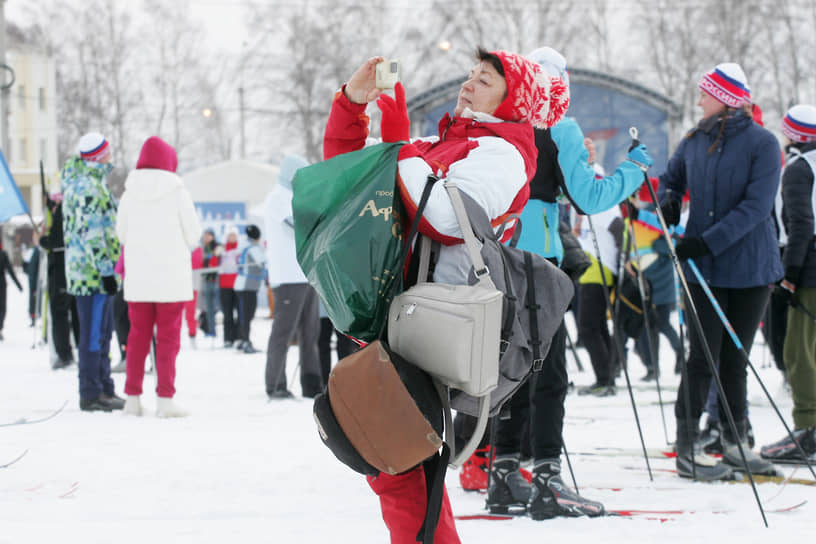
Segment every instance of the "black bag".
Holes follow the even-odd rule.
[[[638,286],[638,279],[628,273],[624,272],[616,302],[617,320],[618,327],[628,337],[637,338],[641,335],[645,322],[643,310],[651,307],[651,285],[647,278],[643,276],[645,302],[642,298]]]

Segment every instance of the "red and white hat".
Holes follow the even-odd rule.
[[[699,88],[706,92],[727,106],[733,108],[738,108],[751,102],[751,94],[745,73],[737,63],[723,63],[718,65],[711,71],[703,75],[699,84]]]
[[[549,128],[559,121],[567,111],[569,104],[569,91],[567,85],[559,78],[550,76],[536,63],[520,55],[503,51],[490,51],[500,59],[503,68],[507,90],[507,96],[493,114],[497,118],[508,121],[526,122],[540,128]]]
[[[804,143],[816,141],[816,107],[805,104],[799,104],[790,108],[782,121],[782,125],[781,129],[784,135],[794,142]]]
[[[82,159],[88,161],[100,162],[111,155],[111,148],[109,143],[101,134],[92,132],[84,135],[80,138],[78,149]]]

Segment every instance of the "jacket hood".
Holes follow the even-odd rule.
[[[101,163],[90,161],[86,161],[78,156],[72,156],[65,163],[62,170],[62,181],[61,190],[64,192],[66,188],[73,185],[83,177],[92,178],[97,180],[101,183],[106,183],[106,177],[114,168],[112,164],[108,163]]]
[[[147,139],[142,147],[136,168],[139,169],[157,169],[172,172],[176,172],[177,166],[177,155],[175,149],[159,137],[154,136]]]
[[[534,131],[533,126],[528,123],[509,122],[498,120],[493,122],[461,117],[453,117],[447,114],[440,121],[438,127],[441,141],[447,138],[475,138],[485,136],[491,136],[504,139],[514,146],[520,153],[524,159],[528,180],[534,177],[536,169],[536,161],[538,153],[535,143]]]
[[[145,201],[158,200],[173,192],[183,188],[183,182],[181,178],[174,173],[163,170],[153,169],[138,169],[130,172],[125,182],[125,191],[133,198]]]

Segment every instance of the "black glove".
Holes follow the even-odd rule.
[[[793,285],[797,285],[800,281],[801,271],[801,267],[797,266],[788,266],[785,271],[784,280],[788,282]]]
[[[676,244],[675,248],[677,256],[680,260],[695,259],[710,254],[710,250],[701,237],[693,237],[691,238],[683,238]]]
[[[668,200],[661,205],[660,209],[667,226],[674,226],[679,224],[681,212],[681,205],[679,201],[675,200]]]
[[[795,285],[791,284],[785,284],[789,282],[785,280],[776,285],[774,289],[774,296],[778,298],[778,300],[782,302],[786,305],[794,305],[798,304],[798,298],[795,289]]]
[[[102,284],[104,292],[109,295],[115,295],[118,290],[118,285],[114,275],[108,276],[102,276]]]

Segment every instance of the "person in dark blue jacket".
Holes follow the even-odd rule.
[[[487,499],[489,510],[496,512],[517,509],[538,520],[561,516],[602,516],[605,511],[601,503],[585,499],[565,486],[560,476],[564,406],[568,385],[565,350],[567,334],[563,320],[540,367],[512,398],[509,419],[499,419],[495,449],[496,457]],[[613,207],[634,192],[643,181],[643,168],[648,168],[653,162],[645,147],[640,145],[631,150],[612,175],[597,180],[583,134],[576,120],[565,117],[548,130],[535,129],[535,141],[538,153],[536,174],[530,183],[530,199],[521,213],[522,231],[518,243],[519,248],[539,254],[558,265],[563,257],[563,247],[559,234],[560,223],[558,199],[563,194],[585,214],[595,214]],[[531,52],[527,57],[539,64],[550,76],[559,78],[568,85],[565,57],[551,48],[545,47]],[[521,451],[526,448],[523,426],[529,419],[529,440],[534,461],[532,486],[523,479],[519,470]]]
[[[704,75],[699,84],[703,119],[684,138],[669,161],[666,171],[660,178],[661,208],[668,224],[679,223],[681,198],[688,189],[690,198],[689,216],[684,237],[677,242],[676,253],[681,260],[693,259],[748,353],[770,294],[769,285],[781,279],[783,273],[772,216],[772,209],[779,182],[781,164],[779,145],[774,135],[753,121],[750,111],[750,92],[744,72],[738,64],[723,63]],[[746,393],[746,364],[688,265],[684,264],[683,269],[705,336],[701,338],[695,327],[689,327],[690,346],[686,372],[682,377],[675,408],[677,422],[676,463],[679,476],[710,480],[731,478],[731,466],[742,466],[737,441],[743,443],[750,471],[759,473],[774,469],[747,447],[747,423],[744,417]],[[719,374],[728,402],[726,407],[720,406],[721,421],[727,422],[723,409],[729,409],[737,424],[737,436],[727,427],[723,429],[723,462],[718,462],[701,451],[693,453],[694,443],[712,375],[704,354],[703,342],[707,343],[715,360],[719,362]]]

